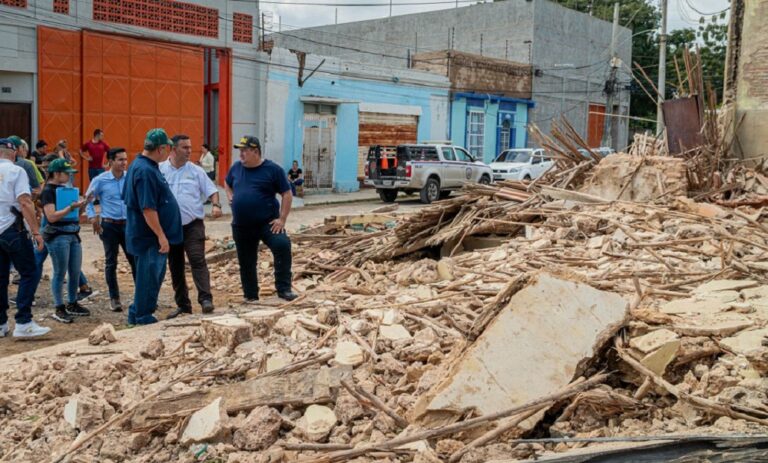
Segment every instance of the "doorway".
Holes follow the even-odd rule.
[[[28,142],[34,148],[35,141],[31,139],[31,104],[27,103],[0,103],[0,114],[4,114],[0,119],[0,132],[1,136],[17,135]]]
[[[335,114],[327,113],[304,113],[304,138],[302,159],[305,182],[305,188],[316,189],[329,189],[333,187],[333,175],[335,159],[335,138],[336,118]]]

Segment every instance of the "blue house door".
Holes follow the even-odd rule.
[[[498,154],[505,150],[510,148],[515,147],[515,131],[512,127],[511,119],[504,119],[501,124],[498,128],[497,139],[497,147],[496,154]]]

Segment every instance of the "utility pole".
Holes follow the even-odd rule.
[[[614,106],[614,98],[618,89],[616,77],[619,65],[619,61],[616,50],[618,37],[620,5],[617,1],[614,5],[614,9],[612,35],[610,49],[611,58],[610,63],[611,69],[609,78],[606,82],[604,90],[606,94],[606,115],[604,120],[603,135],[601,142],[603,146],[613,147],[613,138],[612,138],[615,121],[613,110]]]
[[[390,0],[389,7],[389,17],[393,16],[392,15],[392,0]]]
[[[335,11],[335,24],[338,25],[338,8],[336,8]]]
[[[659,52],[658,87],[657,122],[657,135],[661,134],[664,129],[663,110],[662,104],[665,98],[666,64],[667,25],[668,4],[668,0],[661,0],[661,30],[659,46]]]

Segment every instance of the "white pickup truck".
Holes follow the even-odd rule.
[[[512,149],[503,151],[490,165],[493,171],[493,181],[506,180],[529,181],[537,178],[542,175],[552,166],[553,162],[552,158],[546,155],[545,150],[541,149],[521,148],[523,149]]]
[[[428,143],[420,144],[397,145],[397,147],[375,146],[370,147],[365,167],[365,184],[376,188],[383,202],[394,202],[399,191],[409,194],[419,191],[421,202],[427,204],[450,195],[451,191],[458,190],[464,183],[471,182],[490,184],[492,180],[492,170],[488,165],[479,161],[462,147],[449,145]]]

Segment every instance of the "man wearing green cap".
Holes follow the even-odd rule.
[[[159,169],[159,163],[165,161],[168,157],[172,142],[164,130],[157,128],[149,131],[145,138],[143,151],[131,164],[126,175],[123,197],[127,208],[126,245],[128,252],[134,256],[136,270],[135,291],[134,300],[128,310],[128,324],[133,325],[142,325],[158,322],[154,314],[157,307],[157,299],[165,274],[168,253],[171,245],[181,244],[183,240],[180,209],[167,182]]]

